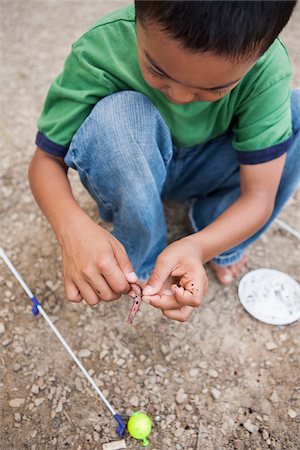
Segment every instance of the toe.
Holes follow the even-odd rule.
[[[229,267],[220,267],[219,269],[215,271],[216,276],[217,278],[222,284],[227,285],[231,284],[233,280],[233,276]]]

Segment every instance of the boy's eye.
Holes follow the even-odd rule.
[[[221,95],[228,90],[228,88],[224,88],[222,89],[209,89],[208,91],[214,95],[218,95],[217,96]]]
[[[151,74],[160,78],[163,78],[165,75],[159,72],[152,67],[153,66],[147,65],[146,68]]]

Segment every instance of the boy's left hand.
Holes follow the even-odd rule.
[[[202,297],[207,292],[208,284],[208,279],[201,260],[201,251],[198,244],[194,241],[193,236],[188,236],[169,245],[159,256],[152,273],[143,291],[143,300],[160,309],[166,317],[183,322],[187,321],[191,315],[194,309],[202,304]]]

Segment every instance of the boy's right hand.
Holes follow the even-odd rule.
[[[124,246],[110,233],[98,225],[85,214],[72,222],[62,234],[59,240],[62,250],[62,258],[65,289],[67,299],[72,302],[80,302],[83,298],[89,305],[93,306],[97,304],[101,301],[110,301],[118,299],[121,295],[130,291],[130,283],[136,283],[138,279],[129,260]]]

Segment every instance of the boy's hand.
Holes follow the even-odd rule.
[[[79,302],[83,299],[90,305],[94,306],[101,301],[109,301],[117,299],[123,294],[129,292],[130,288],[130,283],[134,283],[138,281],[137,277],[129,260],[124,246],[113,236],[108,232],[96,224],[94,221],[84,214],[75,220],[65,231],[60,241],[62,252],[63,270],[66,296],[69,301],[75,302]]]
[[[192,236],[189,236],[169,245],[159,256],[153,271],[143,291],[143,300],[160,309],[166,317],[183,322],[188,320],[194,309],[202,304],[202,297],[207,292],[208,282],[206,273],[203,266],[199,249]],[[166,289],[166,282],[171,287]],[[177,284],[173,281],[179,280]]]

